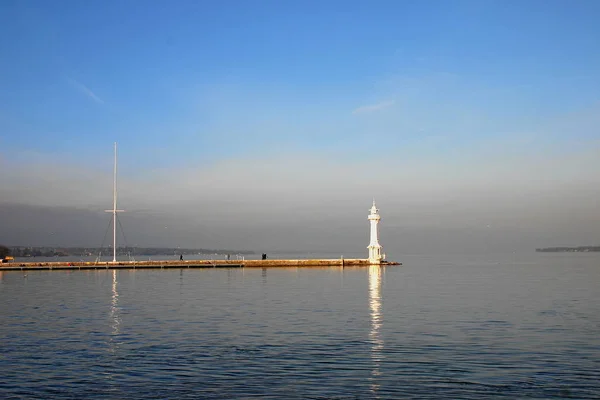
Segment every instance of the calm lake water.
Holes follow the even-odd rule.
[[[534,254],[518,255],[476,256],[396,256],[403,266],[382,268],[149,270],[0,273],[0,398],[80,399],[215,398],[357,399],[384,398],[600,398],[600,254]]]

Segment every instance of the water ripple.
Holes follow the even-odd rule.
[[[586,289],[591,276],[600,277],[597,269],[588,269],[548,294],[532,280],[521,288],[522,279],[510,279],[506,274],[514,273],[513,265],[494,265],[495,280],[471,272],[474,265],[455,263],[424,268],[382,268],[325,270],[105,271],[75,273],[47,272],[29,273],[26,284],[19,274],[4,273],[0,299],[4,306],[0,312],[0,397],[19,399],[165,399],[284,398],[288,399],[441,398],[600,398],[600,309],[600,293]],[[560,273],[545,264],[544,273]],[[460,283],[450,288],[448,278]]]

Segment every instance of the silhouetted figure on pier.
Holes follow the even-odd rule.
[[[180,255],[180,261],[183,261],[183,255]]]

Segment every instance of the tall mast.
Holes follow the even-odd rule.
[[[117,141],[114,144],[114,165],[113,188],[113,210],[104,210],[107,212],[111,212],[113,215],[113,263],[116,263],[116,235],[117,213],[125,210],[118,210],[117,207]]]
[[[117,141],[114,144],[114,170],[113,193],[113,262],[116,262],[116,226],[117,220],[116,222],[117,212]]]

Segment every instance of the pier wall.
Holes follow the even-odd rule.
[[[371,265],[367,259],[301,259],[297,260],[283,259],[270,259],[266,260],[163,260],[141,261],[92,262],[18,262],[18,261],[0,264],[0,271],[21,270],[73,270],[96,269],[140,269],[155,268],[162,269],[169,268],[173,269],[182,268],[238,268],[242,267],[255,268],[298,267],[327,267],[366,266]],[[382,262],[381,265],[401,265],[400,263],[392,262]]]

